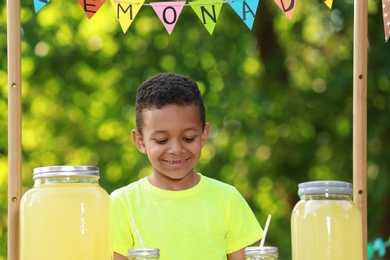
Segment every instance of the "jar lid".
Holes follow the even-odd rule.
[[[99,168],[95,166],[79,166],[64,165],[60,166],[50,166],[40,167],[34,168],[33,175],[33,179],[40,178],[52,177],[65,176],[95,176],[99,177]]]
[[[341,194],[352,195],[353,191],[352,188],[352,184],[348,182],[329,180],[325,180],[323,181],[313,181],[301,183],[298,186],[298,194],[299,196],[312,194],[321,194],[325,193],[332,194]]]
[[[135,248],[133,249],[129,249],[128,251],[128,255],[129,257],[134,256],[160,256],[160,250],[156,248]]]
[[[250,256],[267,255],[278,255],[278,248],[273,246],[261,246],[263,247],[257,246],[253,246],[249,247],[246,247],[245,250],[245,256]]]

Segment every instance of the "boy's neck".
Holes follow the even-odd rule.
[[[181,179],[172,179],[167,177],[160,174],[153,173],[153,174],[147,177],[148,180],[152,185],[165,190],[177,191],[186,190],[192,188],[198,184],[200,180],[200,176],[199,174],[194,172],[185,176],[185,178]]]

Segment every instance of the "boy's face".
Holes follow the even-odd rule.
[[[203,130],[199,110],[197,106],[193,105],[180,106],[176,105],[166,105],[160,109],[154,108],[143,111],[143,121],[142,136],[138,131],[133,130],[132,135],[134,142],[139,150],[147,155],[154,169],[152,177],[155,185],[161,188],[166,188],[171,189],[173,185],[177,187],[189,187],[193,186],[191,183],[197,175],[194,170],[194,167],[200,158],[201,150],[207,139],[209,131],[209,124]]]

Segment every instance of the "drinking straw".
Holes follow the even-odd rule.
[[[131,219],[132,224],[139,239],[140,243],[143,249],[144,247],[145,249],[145,247],[142,237],[140,235],[139,231],[133,218],[134,217],[130,217]]]
[[[260,242],[260,247],[263,247],[264,245],[265,240],[268,229],[271,219],[271,215],[268,215],[268,216],[264,229],[262,238]]]

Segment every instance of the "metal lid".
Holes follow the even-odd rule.
[[[301,183],[298,186],[298,195],[300,196],[304,195],[317,194],[322,194],[326,193],[331,194],[341,194],[352,195],[353,191],[352,188],[352,184],[348,182],[329,180],[326,180],[322,181],[313,181]]]
[[[264,247],[257,246],[254,246],[250,247],[246,247],[245,250],[245,256],[251,256],[268,255],[278,255],[278,248],[273,246],[262,246]]]
[[[95,166],[79,166],[64,165],[60,166],[49,166],[34,168],[33,175],[33,179],[50,177],[69,176],[95,176],[99,177],[99,168]]]
[[[134,256],[155,256],[159,257],[160,255],[160,250],[156,248],[135,248],[133,249],[129,249],[128,251],[128,255],[129,257]]]

